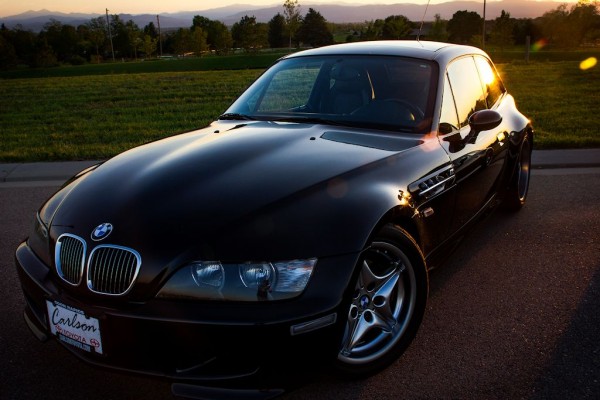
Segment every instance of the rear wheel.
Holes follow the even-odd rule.
[[[389,365],[402,354],[415,337],[424,313],[428,289],[428,277],[422,255],[415,242],[406,231],[393,225],[387,225],[379,233],[364,252],[358,266],[358,274],[353,285],[352,297],[347,310],[345,330],[336,364],[338,370],[348,376],[362,376],[371,374]]]
[[[521,147],[521,150],[517,161],[517,165],[515,173],[511,180],[510,185],[505,196],[503,204],[504,208],[510,211],[517,211],[521,209],[526,202],[530,180],[531,158],[531,153],[532,151],[531,144],[527,136],[526,136]]]

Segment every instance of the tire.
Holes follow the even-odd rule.
[[[347,313],[344,331],[339,353],[335,364],[337,371],[346,377],[352,378],[368,376],[388,366],[400,356],[413,340],[421,323],[425,310],[428,293],[428,275],[423,257],[416,243],[406,231],[394,225],[386,225],[375,237],[363,253],[357,267],[357,275],[352,284],[350,304],[346,306]]]
[[[508,188],[503,203],[503,209],[514,212],[520,210],[525,204],[527,197],[529,186],[531,170],[531,159],[532,147],[528,136],[525,136],[521,148],[517,161],[516,169]]]

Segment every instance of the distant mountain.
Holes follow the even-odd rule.
[[[74,13],[70,14],[45,10],[41,10],[37,11],[30,11],[10,17],[0,18],[0,23],[4,24],[7,28],[13,28],[18,25],[22,25],[23,29],[37,32],[42,30],[47,23],[53,20],[59,21],[62,23],[77,26],[86,22],[93,18],[97,17],[100,14],[84,14]]]
[[[368,20],[383,19],[391,15],[403,15],[413,21],[421,21],[426,9],[425,5],[406,3],[370,5],[326,4],[313,5],[300,3],[303,13],[307,12],[310,7],[318,11],[330,22],[338,23],[349,22],[363,22]],[[550,1],[502,0],[493,2],[488,1],[486,9],[486,19],[493,19],[501,15],[502,10],[509,12],[512,18],[533,18],[538,17],[551,10],[556,8],[561,4]],[[450,19],[455,12],[463,10],[474,11],[483,14],[483,4],[482,0],[474,1],[452,1],[436,4],[430,4],[425,15],[425,21],[433,21],[437,13],[444,19]],[[282,7],[260,8],[250,12],[246,10],[218,18],[229,25],[238,21],[245,15],[255,16],[258,22],[267,22],[278,12],[283,14]]]
[[[193,17],[188,18],[182,17],[176,17],[170,16],[166,14],[160,14],[160,23],[161,29],[171,29],[183,27],[188,27],[188,28],[192,25],[192,21]],[[119,14],[119,16],[123,21],[127,21],[132,20],[141,28],[147,25],[151,22],[157,27],[157,14],[143,14],[137,15],[123,14]]]
[[[401,3],[389,5],[358,5],[341,3],[335,4],[305,4],[300,2],[302,13],[306,13],[310,7],[320,12],[329,22],[339,23],[348,22],[363,22],[368,20],[383,19],[391,15],[403,15],[414,21],[421,21],[427,6],[408,3]],[[284,14],[282,6],[265,7],[240,4],[205,10],[173,13],[160,13],[160,20],[161,28],[168,29],[191,26],[194,15],[200,15],[215,20],[219,20],[228,25],[232,25],[246,15],[255,16],[258,22],[267,22],[278,13]],[[19,24],[25,29],[36,31],[42,30],[44,25],[53,19],[65,24],[77,26],[103,14],[62,13],[45,10],[39,10],[8,17],[0,18],[0,22],[9,28],[13,28]],[[499,16],[502,10],[508,11],[513,18],[534,18],[542,15],[546,12],[557,8],[560,3],[544,1],[503,0],[501,1],[487,2],[486,19],[490,20]],[[481,1],[466,1],[452,1],[430,5],[425,16],[425,21],[433,21],[434,15],[438,14],[444,19],[450,19],[455,12],[463,10],[474,11],[483,14],[483,5]],[[140,27],[146,26],[150,22],[156,23],[156,15],[152,14],[131,15],[127,14],[119,14],[124,21],[132,20]]]
[[[173,13],[164,13],[163,15],[171,17],[192,20],[194,16],[201,15],[212,20],[221,20],[236,14],[252,14],[256,10],[264,9],[264,6],[259,6],[244,4],[237,4],[234,5],[205,10]],[[281,7],[277,7],[281,9],[277,12],[283,12]]]

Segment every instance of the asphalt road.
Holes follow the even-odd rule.
[[[417,338],[407,352],[392,366],[376,376],[362,381],[342,381],[328,374],[319,375],[296,390],[281,397],[286,400],[349,399],[599,399],[600,392],[600,168],[534,170],[528,205],[518,214],[495,213],[477,227],[444,267],[430,274],[431,287],[427,313]],[[98,369],[80,362],[55,342],[39,343],[30,332],[21,317],[24,303],[13,263],[13,252],[28,231],[35,210],[55,188],[29,184],[0,184],[0,294],[0,399],[159,399],[171,399],[169,382]]]

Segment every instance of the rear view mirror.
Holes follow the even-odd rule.
[[[472,114],[469,118],[469,125],[473,133],[477,133],[495,128],[501,124],[502,120],[502,116],[498,112],[491,110],[481,110]]]

